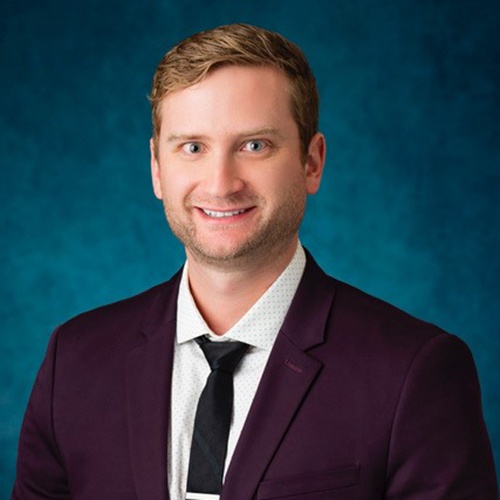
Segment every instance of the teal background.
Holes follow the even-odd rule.
[[[232,22],[246,22],[281,32],[303,48],[316,74],[321,98],[321,128],[328,140],[326,172],[320,194],[311,198],[300,239],[329,273],[464,338],[474,354],[482,386],[484,411],[498,467],[500,460],[500,308],[499,163],[500,3],[496,1],[423,0],[373,1],[280,1],[237,3],[231,0],[143,1],[87,0],[81,2],[4,0],[0,20],[1,263],[0,290],[0,498],[8,498],[14,477],[18,433],[30,391],[53,327],[79,312],[135,294],[168,278],[183,262],[183,250],[169,232],[160,204],[150,188],[148,146],[150,118],[147,96],[157,62],[174,43],[199,30]]]

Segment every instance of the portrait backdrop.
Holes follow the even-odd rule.
[[[237,2],[226,0],[57,1],[5,0],[0,18],[1,261],[0,426],[0,499],[9,497],[14,477],[18,435],[30,391],[53,328],[80,312],[133,295],[169,278],[183,264],[183,248],[169,232],[161,204],[152,194],[149,167],[150,110],[147,98],[156,64],[172,45],[197,31],[234,22],[245,22],[279,32],[302,47],[316,75],[320,94],[320,127],[327,139],[327,160],[321,191],[310,199],[300,239],[328,273],[463,338],[473,351],[481,383],[484,412],[498,467],[500,460],[500,217],[498,208],[500,180],[499,1],[423,0],[348,0]]]

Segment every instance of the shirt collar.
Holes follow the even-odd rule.
[[[215,335],[209,328],[198,309],[190,291],[188,280],[188,267],[186,262],[183,268],[177,304],[177,326],[176,339],[179,344],[205,334],[213,341],[239,341],[270,351],[292,301],[305,268],[306,256],[302,246],[299,241],[294,255],[287,267],[259,299],[235,325],[222,336]],[[256,330],[259,334],[255,335]]]

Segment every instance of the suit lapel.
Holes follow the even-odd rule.
[[[174,342],[176,327],[176,302],[180,273],[167,283],[161,287],[147,315],[141,332],[137,332],[136,345],[128,354],[126,364],[128,431],[132,472],[138,500],[168,500],[167,479],[167,456],[170,398]]]
[[[228,470],[222,491],[221,500],[249,500],[253,498],[257,486],[275,451],[294,416],[295,412],[306,395],[321,367],[321,363],[311,358],[291,343],[281,332],[277,338],[257,392],[246,420]]]
[[[296,294],[274,345],[231,461],[220,500],[251,500],[272,457],[293,419],[297,410],[318,377],[322,364],[304,351],[323,342],[325,326],[334,296],[332,281],[325,275],[306,250],[307,264]],[[177,295],[181,272],[160,288],[147,315],[141,332],[137,333],[134,346],[128,354],[126,367],[127,407],[131,464],[138,500],[168,500],[167,479],[167,459],[171,380],[176,323]]]
[[[289,311],[274,345],[227,472],[220,500],[252,500],[263,475],[282,438],[293,419],[297,410],[313,385],[323,365],[304,351],[323,342],[325,327],[334,297],[334,288],[331,281],[317,265],[307,251],[307,262],[305,271]]]

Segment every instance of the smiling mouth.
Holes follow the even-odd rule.
[[[201,209],[204,214],[210,217],[215,218],[219,218],[230,217],[242,214],[248,211],[252,208],[228,211],[220,211],[204,209],[203,208]]]

